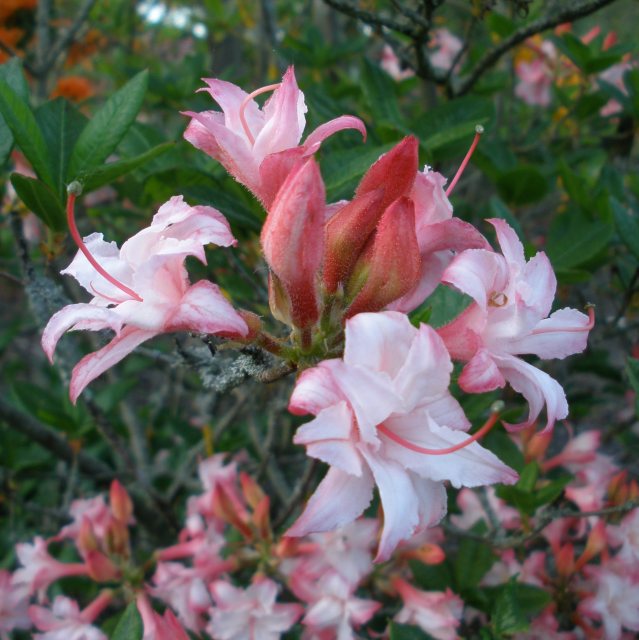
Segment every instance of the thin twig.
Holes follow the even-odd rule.
[[[415,29],[412,25],[399,22],[390,18],[383,17],[372,12],[361,9],[347,1],[343,0],[322,0],[328,5],[344,14],[357,19],[366,24],[379,28],[388,28],[413,38],[419,34],[422,29]]]
[[[484,55],[475,66],[472,72],[456,89],[451,91],[451,96],[458,97],[464,95],[470,91],[482,76],[488,70],[505,54],[511,49],[535,34],[542,32],[563,23],[587,16],[617,0],[588,0],[582,3],[575,2],[569,3],[562,3],[562,7],[555,12],[551,12],[516,31]]]
[[[82,451],[76,452],[67,441],[54,430],[44,425],[30,415],[16,408],[0,397],[0,420],[13,430],[24,435],[31,440],[37,443],[49,451],[58,458],[72,465],[76,459],[80,470],[94,478],[109,479],[114,478],[114,471],[105,464]]]

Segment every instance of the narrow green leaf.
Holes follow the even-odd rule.
[[[497,598],[494,607],[491,618],[492,627],[497,635],[511,634],[524,631],[528,629],[529,623],[526,617],[522,611],[517,599],[516,584],[512,579],[503,589]]]
[[[627,373],[630,384],[635,393],[635,414],[639,417],[639,360],[628,356],[627,363]]]
[[[394,80],[376,64],[374,64],[366,58],[363,65],[361,77],[363,92],[375,121],[379,123],[384,123],[392,125],[401,126],[402,121],[402,117],[398,106]]]
[[[72,152],[67,176],[69,180],[75,179],[78,175],[102,164],[116,148],[134,121],[141,107],[148,82],[148,72],[144,71],[138,74],[123,87],[115,93],[93,117],[82,132]]]
[[[51,186],[54,186],[50,166],[50,159],[44,138],[34,115],[29,106],[25,101],[7,82],[0,79],[0,112],[12,133],[16,143],[31,165],[39,178]]]
[[[634,215],[620,203],[616,199],[612,199],[611,202],[618,233],[620,239],[637,258],[639,258],[639,221],[638,216]]]
[[[122,615],[111,637],[111,640],[141,640],[143,633],[143,623],[135,602],[131,602]]]
[[[615,230],[614,225],[610,222],[599,219],[593,220],[574,210],[557,217],[551,226],[546,249],[555,270],[568,270],[580,266],[606,248]]]
[[[54,186],[61,200],[65,198],[67,169],[72,150],[76,142],[87,122],[87,118],[83,115],[69,102],[61,98],[42,104],[36,111],[36,119],[41,130],[50,155]]]
[[[546,194],[548,190],[548,184],[546,179],[542,173],[536,167],[525,165],[520,166],[501,174],[497,181],[497,186],[501,196],[505,201],[514,205],[521,205],[528,204],[540,201]]]
[[[166,152],[173,147],[174,143],[164,143],[153,148],[133,158],[127,158],[111,163],[100,166],[85,173],[81,173],[76,177],[83,183],[83,193],[87,193],[112,182],[118,178],[136,169]]]
[[[477,586],[483,577],[495,562],[496,557],[492,550],[488,545],[477,540],[467,538],[463,538],[460,543],[459,548],[455,557],[455,575],[457,588],[461,591]],[[472,527],[471,532],[478,534],[484,534],[487,530],[486,523],[480,522]]]
[[[27,207],[36,215],[50,228],[55,231],[61,231],[65,229],[66,225],[65,212],[62,205],[53,191],[50,187],[39,180],[21,175],[14,172],[11,176],[11,182],[17,194]]]
[[[28,86],[22,68],[22,66],[18,58],[12,58],[7,62],[0,66],[0,79],[7,83],[25,102],[28,101]],[[13,133],[0,113],[0,168],[4,165],[8,158],[14,142]]]

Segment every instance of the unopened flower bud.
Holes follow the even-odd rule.
[[[420,274],[421,258],[415,231],[414,204],[409,198],[403,197],[396,201],[384,212],[371,243],[357,262],[347,286],[347,296],[354,300],[347,310],[347,318],[365,311],[379,311],[412,289],[416,284]]]

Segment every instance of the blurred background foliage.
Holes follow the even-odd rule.
[[[516,228],[530,254],[546,250],[560,280],[557,306],[597,305],[597,322],[587,353],[547,367],[566,388],[574,429],[602,429],[606,448],[637,477],[637,391],[639,387],[639,178],[635,137],[639,115],[639,73],[636,37],[639,9],[636,1],[448,0],[258,0],[179,2],[143,0],[3,0],[0,9],[0,126],[0,361],[0,566],[11,566],[15,542],[57,530],[71,499],[101,490],[117,474],[134,495],[141,534],[152,544],[171,542],[179,527],[185,497],[194,485],[195,461],[214,451],[246,451],[243,463],[273,495],[273,516],[281,525],[294,512],[321,472],[290,441],[296,422],[285,410],[292,379],[266,386],[250,380],[236,387],[220,372],[236,371],[238,380],[246,376],[231,355],[215,353],[215,344],[187,335],[157,339],[102,377],[74,408],[68,400],[68,364],[103,342],[103,337],[84,334],[63,338],[55,368],[48,364],[39,346],[40,331],[50,315],[70,300],[83,299],[75,285],[58,274],[75,252],[64,224],[65,183],[82,175],[88,184],[79,217],[84,234],[96,230],[119,243],[146,225],[161,202],[180,193],[192,204],[213,204],[227,216],[240,245],[233,251],[210,252],[209,267],[192,264],[194,279],[208,273],[240,306],[267,314],[266,271],[260,260],[258,236],[265,212],[219,165],[181,139],[187,120],[180,112],[216,109],[208,94],[196,92],[205,76],[223,78],[250,90],[277,81],[292,63],[308,106],[307,130],[346,112],[363,118],[369,131],[366,143],[354,132],[336,134],[322,148],[319,159],[330,202],[349,197],[369,163],[410,132],[420,138],[420,160],[451,178],[479,123],[487,131],[452,200],[457,214],[489,234],[484,218],[503,217]],[[518,62],[528,60],[544,42],[551,42],[558,55],[547,106],[531,105],[516,96]],[[433,35],[444,28],[460,37],[463,47],[449,69],[432,65]],[[440,290],[425,304],[433,325],[443,324],[464,302]],[[496,395],[464,399],[469,419],[479,423]],[[74,158],[87,121],[93,123],[96,148]],[[512,465],[523,465],[502,436],[487,440]],[[397,56],[395,78],[380,66],[386,45]],[[506,396],[509,416],[524,409],[515,395]],[[606,81],[606,70],[626,64],[618,82]],[[27,171],[26,155],[38,177],[14,176]],[[5,122],[13,104],[18,125]],[[47,151],[37,165],[39,139]],[[619,105],[613,113],[604,112],[611,99]],[[558,428],[556,448],[568,436]],[[26,103],[33,119],[19,115]],[[614,31],[617,44],[604,41]]]

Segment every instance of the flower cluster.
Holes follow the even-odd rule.
[[[73,501],[69,514],[72,520],[53,537],[16,545],[21,567],[14,572],[0,571],[0,638],[17,629],[35,629],[38,640],[106,639],[98,621],[130,599],[139,612],[146,640],[185,640],[190,636],[218,640],[243,640],[250,629],[253,640],[273,640],[297,626],[306,640],[355,639],[363,628],[384,638],[389,619],[420,628],[438,640],[455,640],[462,628],[485,624],[485,616],[452,590],[425,589],[414,567],[450,563],[441,528],[431,528],[398,547],[381,570],[375,568],[373,553],[382,525],[376,517],[362,518],[329,532],[274,540],[269,515],[269,499],[253,479],[219,453],[198,465],[204,492],[189,499],[184,526],[175,545],[155,550],[152,558],[139,565],[132,546],[130,530],[135,524],[131,499],[117,480],[112,484],[108,504],[101,496]],[[638,631],[639,566],[638,511],[619,517],[580,518],[580,511],[545,524],[543,545],[536,543],[524,560],[494,539],[497,555],[480,580],[483,587],[496,588],[513,581],[537,594],[542,603],[529,631],[516,634],[517,639],[586,637],[613,640],[630,637],[625,631]],[[512,436],[528,458],[547,470],[559,467],[573,472],[578,480],[567,493],[579,508],[610,507],[639,496],[637,484],[627,480],[610,459],[596,452],[600,434],[588,431],[572,439],[557,456],[546,457],[547,436],[529,431]],[[519,513],[490,491],[483,502],[468,488],[457,493],[458,514],[450,518],[459,536],[497,518],[513,536],[523,528]],[[76,601],[61,594],[50,600],[48,586],[70,575],[83,580],[94,597],[82,610]],[[62,552],[68,559],[72,550],[79,560],[62,562],[53,556],[50,547]],[[527,524],[532,528],[542,524],[543,513]],[[580,502],[579,494],[595,496],[587,503]],[[388,538],[386,522],[380,537]],[[162,615],[155,611],[158,604],[165,609]]]
[[[376,525],[356,520],[369,506],[377,487],[384,517],[375,561],[389,560],[399,545],[424,535],[447,514],[446,481],[456,488],[515,483],[519,475],[477,442],[499,419],[495,409],[481,429],[468,436],[471,425],[450,390],[453,359],[464,364],[458,384],[465,393],[482,393],[509,385],[529,401],[529,415],[522,423],[505,425],[510,432],[533,427],[545,409],[544,435],[569,413],[564,391],[552,377],[520,357],[561,358],[583,350],[595,316],[566,308],[551,313],[557,283],[548,258],[541,252],[527,261],[519,237],[504,220],[491,220],[501,249],[498,253],[475,227],[455,217],[448,198],[470,156],[445,191],[446,178],[418,162],[418,140],[409,135],[374,162],[362,178],[351,200],[328,204],[316,153],[326,138],[346,128],[366,133],[360,119],[346,114],[320,126],[301,143],[307,108],[291,67],[280,82],[249,94],[227,82],[210,78],[205,89],[223,110],[192,113],[184,138],[214,158],[257,197],[268,213],[259,238],[268,270],[271,315],[288,329],[267,332],[272,321],[233,307],[215,284],[204,280],[191,284],[183,262],[190,255],[205,263],[204,245],[230,246],[236,243],[224,215],[210,207],[189,205],[178,195],[161,206],[150,225],[125,242],[120,249],[97,233],[81,239],[72,213],[79,185],[69,185],[69,225],[80,251],[66,270],[93,296],[89,303],[69,305],[50,318],[41,342],[49,358],[66,330],[113,330],[116,335],[105,347],[84,357],[73,370],[70,393],[74,403],[88,384],[146,340],[165,332],[189,331],[228,338],[230,346],[254,344],[285,360],[299,375],[289,405],[290,412],[316,416],[298,429],[294,442],[331,467],[301,515],[287,531],[284,543],[270,551],[291,592],[308,606],[302,620],[309,638],[352,637],[351,629],[367,622],[380,605],[353,595],[369,569],[370,551],[376,544]],[[260,572],[245,592],[232,585],[226,576],[243,565],[241,553],[222,554],[224,525],[230,523],[248,541],[269,541],[268,499],[248,476],[241,476],[215,458],[200,469],[207,494],[192,501],[179,545],[158,552],[155,574],[136,599],[150,637],[179,637],[176,626],[230,640],[249,623],[255,637],[276,638],[303,615],[299,604],[276,604],[277,584]],[[58,536],[73,539],[83,562],[63,566],[49,556],[44,539],[17,550],[25,567],[11,579],[25,594],[45,597],[48,584],[65,575],[83,575],[99,582],[130,579],[127,527],[132,508],[115,485],[109,508],[102,502],[77,504],[73,523]],[[453,594],[422,595],[397,575],[392,587],[407,603],[400,617],[425,626],[423,608],[439,610],[442,628],[454,629],[462,604]],[[444,327],[413,326],[407,314],[419,308],[440,283],[468,295],[474,302]],[[87,626],[110,601],[103,596],[83,611],[67,601],[54,602],[53,611],[30,617],[42,630],[57,629],[57,617]],[[169,605],[164,618],[155,613],[149,597]],[[275,91],[262,108],[254,98],[264,91]]]

